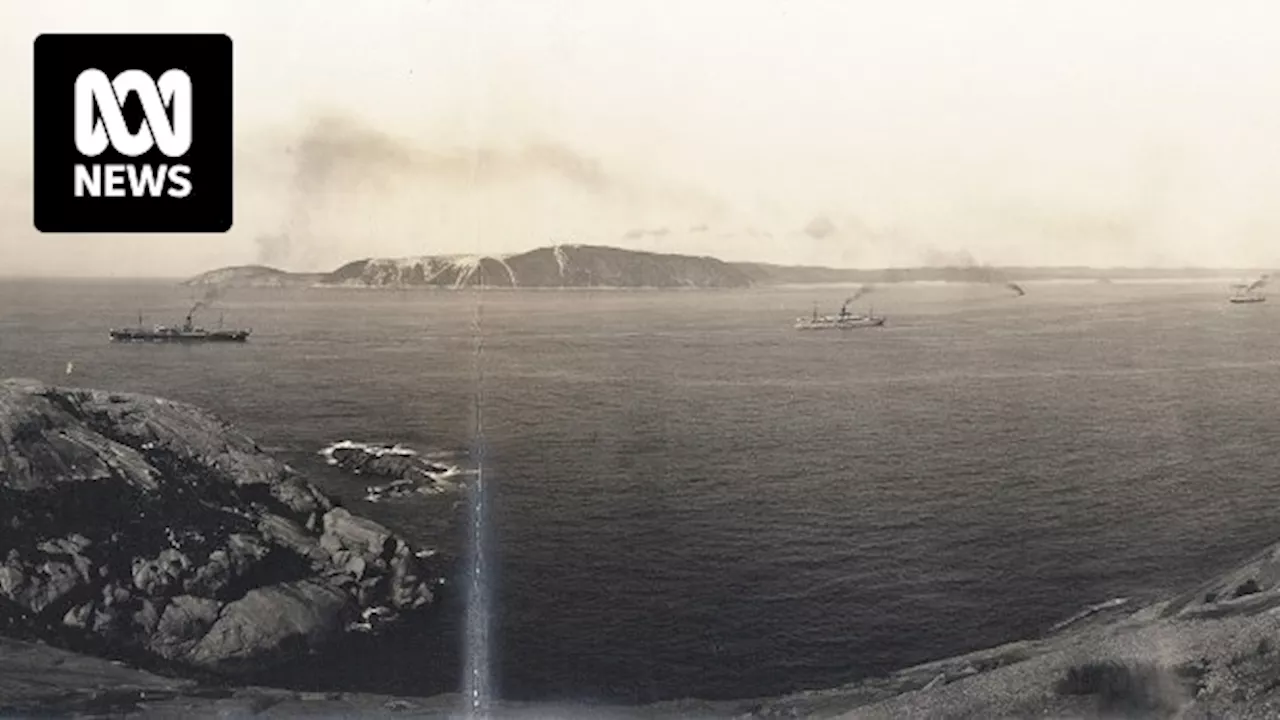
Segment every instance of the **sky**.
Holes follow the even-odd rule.
[[[225,265],[263,263],[294,270],[327,270],[366,256],[512,253],[557,242],[584,242],[766,262],[862,267],[938,264],[1280,267],[1280,3],[1232,1],[764,0],[451,0],[166,2],[162,0],[0,2],[0,56],[12,79],[0,108],[0,276],[182,276]],[[226,235],[137,236],[40,234],[34,230],[31,205],[32,40],[41,32],[227,32],[235,44],[235,225]]]

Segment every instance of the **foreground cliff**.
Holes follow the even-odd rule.
[[[75,649],[225,676],[237,676],[267,670],[323,648],[347,632],[367,631],[431,606],[435,579],[409,545],[387,529],[337,506],[295,471],[264,453],[253,441],[214,416],[193,406],[148,396],[46,386],[33,381],[0,381],[0,633]]]

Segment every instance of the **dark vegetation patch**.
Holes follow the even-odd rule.
[[[1183,671],[1173,671],[1150,663],[1129,663],[1112,660],[1088,662],[1070,667],[1054,688],[1059,695],[1096,697],[1100,711],[1120,714],[1126,717],[1170,717],[1178,711],[1189,685],[1196,684],[1203,673],[1197,668],[1188,668]]]

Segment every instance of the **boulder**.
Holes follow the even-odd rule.
[[[169,660],[177,660],[190,655],[191,651],[205,636],[218,618],[222,605],[218,601],[189,595],[184,595],[173,598],[165,608],[149,641],[149,646],[152,651]]]
[[[220,615],[189,655],[196,664],[213,669],[232,669],[245,662],[252,668],[260,665],[266,660],[276,664],[322,648],[325,643],[344,629],[344,618],[350,618],[355,599],[343,591],[322,582],[300,581],[253,589],[244,596],[223,608]],[[273,617],[272,623],[262,623],[262,617]]]

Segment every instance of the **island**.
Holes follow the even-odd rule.
[[[1258,275],[1257,269],[1170,268],[998,267],[977,264],[960,266],[866,269],[793,266],[748,262],[731,262],[711,257],[649,252],[600,245],[558,244],[509,255],[429,255],[395,258],[368,258],[352,261],[328,273],[295,273],[259,265],[220,268],[189,279],[182,284],[197,287],[246,288],[362,288],[385,289],[424,288],[454,289],[479,287],[516,289],[587,288],[729,289],[812,284],[869,284],[919,282],[948,282],[1002,285],[1013,282],[1044,280],[1092,280],[1096,281],[1244,277]]]

